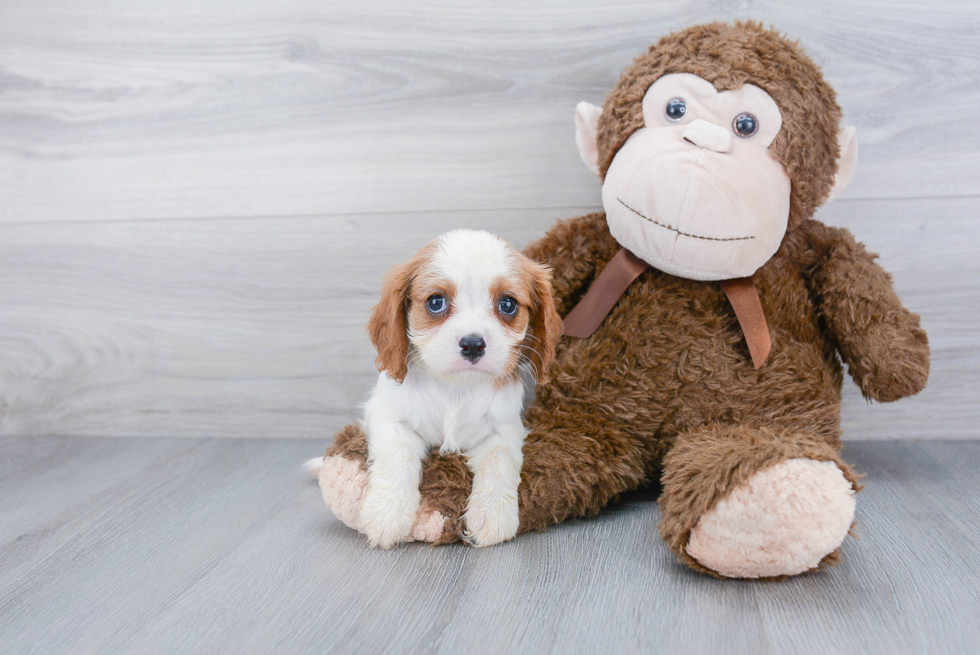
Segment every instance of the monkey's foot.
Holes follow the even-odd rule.
[[[686,552],[703,566],[727,577],[744,578],[766,578],[798,574],[818,567],[825,558],[836,551],[848,533],[854,519],[855,503],[853,486],[834,462],[797,458],[784,461],[755,474],[704,514],[690,534]]]
[[[364,526],[361,515],[361,511],[368,486],[368,477],[364,461],[357,459],[348,459],[339,454],[324,458],[319,471],[319,482],[324,501],[333,514],[347,526],[364,534]],[[445,517],[437,511],[429,507],[424,499],[412,527],[410,540],[433,543],[441,538],[447,526]]]

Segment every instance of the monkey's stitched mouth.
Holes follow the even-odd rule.
[[[737,241],[754,239],[755,236],[721,238],[704,236],[686,233],[669,225],[665,225],[655,220],[644,215],[635,209],[626,204],[623,200],[617,197],[617,201],[630,211],[642,218],[658,226],[676,233],[678,235],[705,240],[714,241]]]

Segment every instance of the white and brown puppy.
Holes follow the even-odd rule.
[[[475,477],[464,518],[467,542],[483,547],[511,539],[518,530],[518,488],[523,458],[522,447],[527,431],[521,419],[524,391],[519,370],[523,368],[540,382],[563,328],[552,298],[550,271],[529,259],[501,239],[484,231],[456,230],[446,233],[421,250],[410,262],[394,268],[385,278],[381,301],[375,306],[367,328],[378,353],[379,380],[364,407],[362,426],[368,436],[368,486],[358,521],[372,544],[387,549],[409,539],[419,508],[422,461],[433,448],[464,454]],[[309,467],[315,471],[318,460],[312,460]]]

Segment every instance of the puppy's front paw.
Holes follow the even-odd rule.
[[[488,490],[475,491],[470,498],[464,518],[466,530],[463,536],[468,544],[478,547],[491,546],[511,539],[516,536],[519,525],[518,498],[516,492],[500,492],[494,493]]]
[[[368,538],[370,545],[385,549],[389,549],[401,543],[412,540],[412,530],[420,506],[420,495],[417,489],[413,490],[394,491],[384,486],[378,488],[372,485],[368,490],[361,512],[360,521],[364,533]]]

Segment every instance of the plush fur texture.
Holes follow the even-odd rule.
[[[801,562],[813,566],[813,551],[784,565],[747,569],[732,561],[716,571],[689,553],[692,530],[724,500],[749,498],[755,485],[767,487],[765,473],[791,460],[833,464],[855,492],[858,477],[840,457],[841,358],[866,397],[888,402],[922,390],[929,373],[929,346],[918,317],[901,306],[888,275],[846,230],[829,227],[811,218],[817,206],[827,197],[835,178],[840,112],[831,89],[797,45],[755,23],[698,26],[664,38],[625,72],[608,99],[598,124],[600,170],[604,172],[629,135],[643,124],[640,103],[648,87],[662,74],[680,72],[696,73],[724,91],[749,82],[765,90],[779,104],[784,126],[771,145],[771,154],[783,164],[792,182],[790,224],[777,252],[754,276],[773,340],[767,365],[755,370],[732,307],[717,284],[675,277],[651,268],[638,277],[591,338],[561,340],[548,372],[551,382],[539,387],[525,418],[531,429],[524,445],[524,465],[520,487],[520,531],[539,529],[570,517],[592,515],[626,491],[661,476],[661,536],[680,561],[710,574],[776,577],[798,573]],[[620,247],[607,228],[603,213],[558,222],[543,238],[527,247],[524,254],[553,268],[554,302],[559,313],[566,316]],[[432,455],[423,474],[422,498],[447,518],[447,529],[436,543],[459,538],[459,520],[471,482],[458,459]],[[363,448],[363,435],[348,429],[333,456],[355,458]],[[758,543],[766,536],[748,528],[741,538]],[[834,549],[822,556],[821,564],[833,563],[839,555]]]
[[[855,513],[854,488],[834,462],[797,458],[785,461],[760,471],[738,486],[702,516],[690,535],[686,551],[700,565],[729,577],[756,578],[770,576],[773,571],[797,574],[817,567],[828,552],[835,551],[850,529]]]
[[[332,457],[324,459],[317,473],[325,503],[330,507],[335,516],[349,527],[361,531],[363,527],[360,517],[360,511],[368,484],[366,472],[356,460]]]
[[[858,476],[839,458],[840,444],[836,439],[794,431],[713,425],[680,436],[664,463],[660,534],[680,560],[698,570],[710,573],[721,573],[703,565],[692,554],[688,546],[692,531],[722,501],[731,498],[737,491],[749,491],[757,476],[791,460],[809,462],[830,462],[837,466],[854,491],[859,491]],[[769,527],[757,522],[748,525],[741,536],[743,541],[759,540],[771,548],[777,537],[759,529]],[[792,567],[761,573],[756,570],[752,577],[774,577],[802,572]],[[837,549],[835,545],[818,556],[817,560]],[[767,507],[769,514],[777,514],[777,508]],[[792,492],[787,487],[781,495],[785,498]],[[845,523],[850,524],[853,517],[853,508]],[[790,550],[792,544],[774,550]],[[766,554],[755,554],[754,558],[763,558]],[[742,569],[748,568],[748,562],[742,562]]]
[[[647,91],[642,101],[645,125],[630,135],[603,176],[602,201],[610,231],[621,245],[657,269],[681,277],[706,281],[724,280],[750,276],[778,250],[788,225],[792,182],[781,163],[771,155],[770,146],[781,131],[781,113],[774,100],[754,84],[719,92],[709,81],[689,73],[673,73],[660,78]],[[738,115],[752,114],[756,130],[748,137],[736,136],[733,125]],[[667,104],[684,100],[684,114],[674,120],[666,114]],[[598,146],[579,152],[584,161],[598,154]],[[577,142],[587,142],[588,133],[576,132]]]
[[[599,171],[604,176],[616,154],[633,132],[643,127],[642,100],[648,88],[663,75],[674,73],[690,73],[709,81],[720,91],[736,89],[747,83],[757,86],[774,98],[782,113],[783,127],[770,146],[771,155],[784,166],[793,183],[791,202],[790,225],[811,215],[829,194],[837,168],[839,146],[837,137],[841,115],[834,91],[824,80],[820,71],[798,45],[789,42],[775,30],[767,29],[760,23],[749,21],[734,24],[714,23],[696,26],[665,36],[627,69],[604,104],[598,127]]]
[[[304,467],[318,479],[325,503],[335,516],[349,527],[361,531],[360,511],[368,484],[367,465],[367,437],[358,425],[346,427],[335,435],[334,443],[326,450],[325,456],[306,462]],[[450,522],[430,499],[439,495],[431,486],[441,483],[438,475],[426,474],[426,470],[432,467],[437,449],[423,463],[423,481],[422,490],[424,498],[411,532],[412,540],[437,543],[441,540],[450,541],[459,533],[460,528]],[[462,457],[456,454],[451,456],[465,470],[458,473],[463,478],[470,479],[469,471]],[[455,516],[461,516],[463,508],[454,506],[448,509]]]

